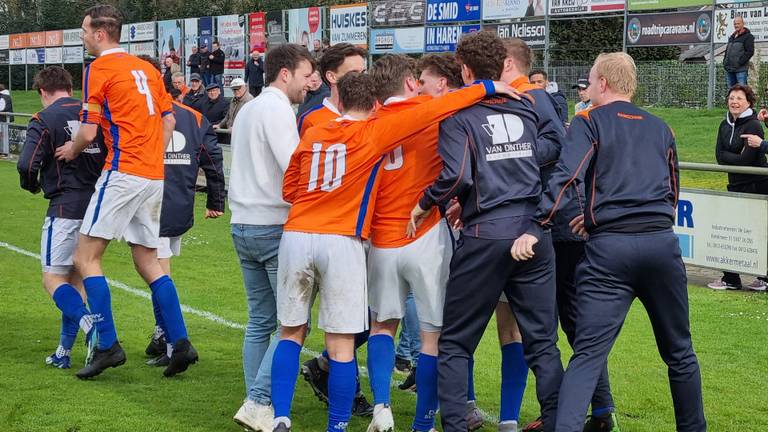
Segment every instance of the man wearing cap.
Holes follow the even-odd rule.
[[[206,117],[210,123],[215,125],[220,123],[224,118],[229,108],[229,104],[221,95],[221,90],[218,83],[210,83],[206,88],[207,98],[203,98],[199,111]]]
[[[200,105],[205,99],[205,92],[202,81],[201,75],[197,73],[192,73],[190,76],[190,88],[187,94],[183,98],[183,104],[198,111],[201,111]]]
[[[587,91],[589,84],[589,80],[584,78],[578,79],[576,84],[571,87],[577,90],[580,101],[575,104],[575,114],[590,108],[592,107],[592,102]]]
[[[229,103],[229,107],[225,116],[218,124],[214,124],[214,129],[231,129],[235,119],[242,106],[254,98],[249,92],[244,80],[240,78],[234,78],[230,85],[233,91],[234,96]]]

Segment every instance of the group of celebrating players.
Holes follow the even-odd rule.
[[[601,54],[590,71],[588,92],[595,106],[564,125],[548,92],[527,82],[533,54],[523,41],[480,32],[463,36],[454,55],[428,55],[418,61],[403,55],[384,55],[366,72],[366,50],[345,43],[332,46],[320,59],[319,70],[332,93],[322,104],[301,116],[293,132],[277,138],[254,118],[284,109],[268,101],[279,91],[286,104],[301,102],[315,65],[307,49],[290,43],[272,48],[264,61],[269,90],[244,106],[233,125],[230,205],[234,212],[271,197],[247,196],[254,183],[281,198],[269,216],[279,219],[276,275],[271,275],[280,334],[252,367],[272,379],[252,381],[269,400],[247,398],[234,420],[252,431],[292,431],[291,406],[299,370],[328,406],[327,432],[346,430],[359,389],[356,349],[367,342],[367,363],[374,403],[369,432],[394,431],[390,386],[395,360],[394,339],[409,292],[415,297],[422,343],[416,375],[417,401],[412,431],[433,431],[438,410],[444,432],[472,431],[483,425],[474,401],[473,355],[495,311],[502,355],[500,431],[516,431],[529,368],[534,372],[541,417],[526,430],[559,431],[618,431],[606,360],[635,296],[644,304],[652,323],[661,357],[667,365],[678,431],[705,431],[700,372],[689,330],[686,276],[672,222],[680,185],[674,136],[666,123],[630,103],[637,85],[634,60],[624,53]],[[86,10],[82,33],[85,48],[98,58],[84,70],[83,103],[71,98],[71,79],[62,68],[45,68],[34,81],[46,108],[34,117],[19,166],[23,187],[34,192],[42,188],[50,202],[41,239],[44,284],[62,313],[62,344],[46,361],[64,368],[79,328],[85,332],[92,354],[78,376],[86,379],[125,362],[112,318],[109,287],[99,264],[110,239],[127,241],[137,269],[151,289],[156,322],[155,341],[164,336],[166,352],[149,345],[168,377],[184,371],[198,359],[189,339],[166,258],[179,252],[179,236],[191,227],[194,178],[200,166],[208,179],[207,217],[219,217],[224,210],[221,154],[209,124],[196,112],[170,101],[157,69],[119,49],[120,12],[107,5]],[[325,333],[326,352],[300,366],[299,360],[315,298],[319,293],[318,326]],[[575,353],[564,371],[557,343],[558,319]],[[274,171],[247,173],[243,164],[256,156],[273,161]]]

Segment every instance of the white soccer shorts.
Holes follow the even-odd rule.
[[[157,255],[158,259],[169,259],[175,256],[180,256],[181,244],[182,236],[178,236],[174,237],[160,237],[158,242]]]
[[[60,275],[68,275],[73,268],[73,258],[79,236],[79,229],[83,220],[78,220],[54,217],[46,217],[42,226],[41,245],[41,253],[40,255],[42,267],[44,272]]]
[[[288,231],[283,233],[280,243],[278,256],[277,293],[277,307],[278,319],[283,326],[294,327],[307,324],[316,294],[320,296],[318,327],[328,333],[349,334],[359,333],[368,329],[367,291],[365,255],[362,241],[354,237],[329,234],[322,234],[295,232]]]
[[[443,323],[443,310],[445,294],[453,248],[448,225],[442,220],[421,237],[408,245],[397,248],[371,248],[368,265],[369,303],[377,321],[381,322],[392,319],[403,319],[406,308],[405,303],[409,290],[413,292],[420,324],[422,330],[433,332],[440,331]]]
[[[163,180],[153,180],[115,171],[103,171],[95,187],[95,191],[91,198],[80,232],[86,235],[110,240],[115,239],[124,240],[131,244],[136,244],[151,248],[157,248],[159,240],[160,213],[162,205],[163,189]]]

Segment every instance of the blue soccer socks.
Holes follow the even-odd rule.
[[[80,294],[71,284],[61,284],[54,292],[52,296],[53,300],[64,316],[68,318],[79,325],[83,317],[90,314],[84,303]],[[91,328],[84,328],[83,330],[87,333]]]
[[[347,362],[338,362],[330,359],[328,390],[329,394],[328,421],[327,432],[338,432],[346,430],[351,416],[352,406],[356,391],[357,381],[357,366],[354,360]],[[369,350],[372,339],[369,342]],[[274,381],[274,370],[273,372],[273,383]],[[372,355],[369,351],[369,357]]]
[[[99,336],[98,349],[105,350],[111,347],[117,340],[117,336],[112,314],[111,301],[111,296],[105,276],[93,276],[84,279],[83,282],[91,311],[95,316],[94,322]]]
[[[150,286],[153,296],[153,301],[156,296],[156,302],[159,306],[162,318],[164,322],[167,339],[169,343],[174,344],[179,340],[188,338],[187,332],[178,297],[175,285],[169,276],[164,275],[159,278],[150,284]]]
[[[74,320],[70,318],[64,314],[62,314],[62,321],[60,338],[60,342],[59,344],[62,349],[66,351],[66,355],[68,355],[74,345],[79,329],[79,320]]]
[[[513,342],[502,347],[502,369],[500,411],[500,422],[518,420],[522,402],[527,382],[528,370],[528,366],[524,358],[523,351],[523,345],[519,342]]]
[[[437,361],[437,357],[423,353],[419,353],[419,364],[416,370],[416,379],[417,397],[416,410],[412,428],[416,431],[430,431],[434,426],[434,421],[438,405],[437,380],[438,380]]]
[[[367,361],[370,383],[374,398],[374,405],[391,403],[390,396],[390,383],[395,363],[395,352],[394,341],[392,337],[386,334],[377,334],[372,336],[368,340],[368,352]]]
[[[272,363],[272,369],[271,394],[274,411],[274,416],[276,419],[280,417],[290,418],[291,406],[299,370],[299,360],[301,349],[301,345],[291,340],[283,339],[278,344],[274,352]]]

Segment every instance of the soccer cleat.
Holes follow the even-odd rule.
[[[168,354],[163,353],[163,354],[154,358],[149,359],[145,362],[147,366],[160,367],[164,367],[169,365],[170,363],[170,358],[166,355]]]
[[[187,370],[189,366],[197,362],[198,360],[198,354],[188,339],[180,339],[174,343],[173,352],[170,359],[169,364],[163,372],[164,377],[172,377]]]
[[[156,358],[166,353],[166,338],[164,334],[153,333],[149,343],[145,350],[145,354],[149,357]]]
[[[708,284],[707,287],[714,290],[737,290],[741,289],[741,286],[733,285],[722,280],[723,279],[718,279]]]
[[[328,405],[328,372],[320,368],[319,362],[317,358],[312,358],[302,364],[300,371],[305,380],[309,384],[315,395],[321,401]]]
[[[46,364],[60,369],[69,369],[71,366],[71,361],[70,356],[66,355],[62,356],[58,356],[56,352],[51,355],[45,359]]]
[[[368,402],[365,396],[361,391],[355,397],[353,403],[352,411],[352,415],[360,417],[368,417],[372,416],[374,411],[374,407]]]
[[[468,401],[466,407],[465,419],[467,424],[467,427],[470,432],[480,429],[483,425],[484,419],[482,415],[476,405],[475,401]]]
[[[543,424],[541,418],[542,417],[538,417],[535,421],[530,423],[524,427],[523,432],[538,432],[543,431]]]
[[[760,279],[755,279],[754,281],[744,287],[744,289],[752,291],[765,291],[768,286],[765,281],[764,281]]]
[[[85,340],[86,350],[85,363],[86,367],[91,361],[93,357],[95,351],[98,346],[98,333],[94,325],[86,335]]]
[[[511,420],[513,421],[506,421],[499,423],[498,428],[498,432],[517,432],[518,430],[518,425],[517,421]]]
[[[392,411],[390,406],[386,404],[376,405],[374,409],[373,417],[367,429],[367,432],[394,432],[394,421]]]
[[[95,349],[91,358],[84,368],[83,368],[76,373],[77,377],[82,379],[95,377],[108,368],[113,368],[123,365],[126,361],[126,355],[119,343],[120,342],[115,342],[111,347],[105,350]]]
[[[416,392],[417,391],[416,384],[416,367],[414,367],[406,378],[404,382],[397,386],[400,390]]]
[[[412,367],[411,361],[402,357],[396,356],[395,359],[395,369],[400,372],[406,373],[410,371]]]
[[[590,416],[588,417],[584,427],[583,432],[620,432],[620,431],[615,413],[614,412],[601,416]]]
[[[273,408],[269,406],[258,404],[251,400],[246,399],[243,404],[233,418],[234,422],[245,428],[249,431],[256,432],[270,432],[273,430],[274,418]]]

